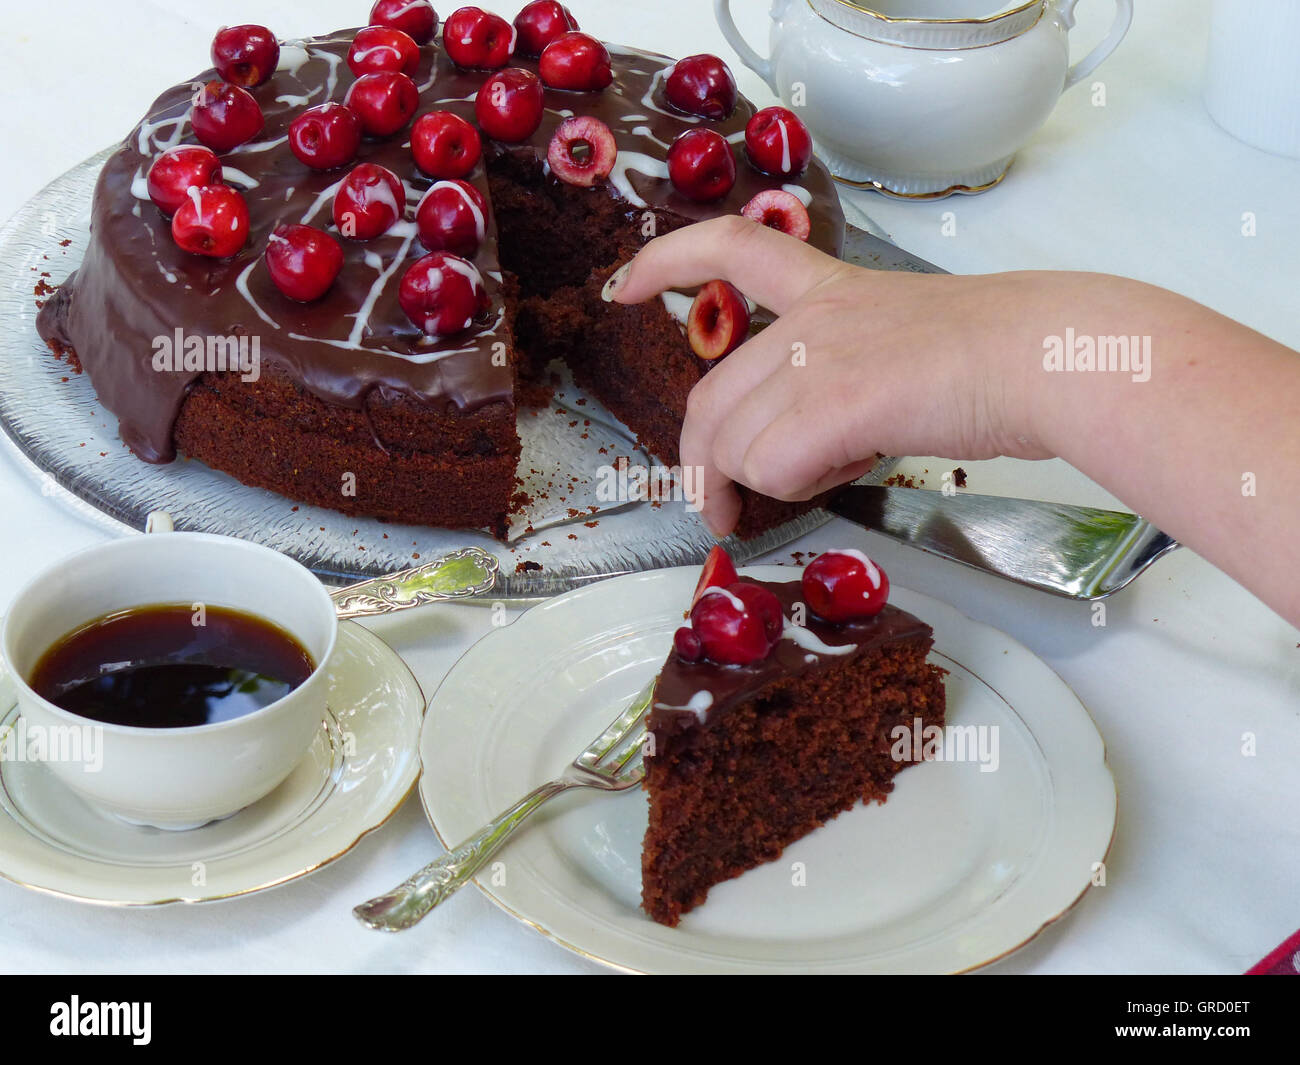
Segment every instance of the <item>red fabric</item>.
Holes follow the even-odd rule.
[[[1262,960],[1247,971],[1246,975],[1300,975],[1300,929]]]

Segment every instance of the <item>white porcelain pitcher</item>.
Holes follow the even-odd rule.
[[[908,198],[928,198],[983,191],[1002,180],[1017,150],[1046,119],[1063,91],[1091,74],[1119,44],[1132,21],[1132,0],[1114,0],[1117,15],[1106,39],[1071,67],[1068,38],[1078,0],[1028,0],[984,17],[964,17],[997,0],[771,0],[770,58],[759,56],[745,41],[732,19],[729,0],[715,0],[715,14],[724,35],[739,55],[810,128],[820,155],[841,182]]]

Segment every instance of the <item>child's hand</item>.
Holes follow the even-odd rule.
[[[931,277],[871,271],[845,264],[796,240],[737,216],[705,222],[658,238],[644,247],[612,294],[617,303],[641,302],[671,288],[697,286],[717,277],[731,282],[752,300],[781,317],[720,362],[691,393],[681,439],[681,463],[701,468],[702,516],[719,537],[734,529],[740,504],[731,482],[741,482],[764,494],[787,500],[805,499],[866,473],[877,454],[932,454],[971,459],[1007,454],[1038,458],[1046,454],[1027,438],[1025,427],[1007,423],[1008,391],[1020,388],[1013,359],[990,360],[970,349],[970,337],[1012,328],[1025,275],[996,277]]]

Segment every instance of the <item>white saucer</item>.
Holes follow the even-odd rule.
[[[307,754],[287,779],[269,796],[225,820],[180,833],[127,824],[94,808],[64,786],[40,762],[0,761],[0,876],[32,889],[90,902],[121,905],[151,905],[217,900],[274,886],[311,872],[347,852],[363,835],[382,824],[397,809],[419,774],[417,744],[425,701],[416,679],[395,652],[359,624],[341,623],[336,654],[331,663],[328,714]],[[0,712],[0,732],[16,723],[16,706]]]
[[[948,670],[948,724],[998,726],[999,768],[985,773],[975,761],[928,762],[903,771],[887,804],[854,808],[788,848],[782,857],[712,889],[708,900],[672,930],[654,923],[640,911],[640,843],[647,819],[643,792],[609,795],[583,790],[558,797],[480,874],[479,887],[507,911],[580,954],[625,970],[660,972],[956,972],[989,963],[1022,945],[1080,899],[1108,851],[1115,823],[1116,794],[1101,738],[1084,707],[1054,672],[1015,640],[937,601],[894,586],[890,600],[932,624],[937,638],[932,660]],[[453,668],[431,701],[421,738],[421,799],[444,846],[458,843],[531,788],[552,777],[607,724],[661,666],[699,573],[691,566],[606,580],[541,604],[477,643]],[[761,566],[741,571],[764,580],[795,580],[793,567]]]

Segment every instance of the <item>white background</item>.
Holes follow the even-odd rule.
[[[1241,588],[1185,550],[1167,558],[1110,605],[1106,628],[1093,628],[1087,607],[1053,600],[938,562],[836,523],[795,548],[859,543],[883,564],[895,582],[938,597],[1018,638],[1056,669],[1091,710],[1106,740],[1121,809],[1106,888],[1090,892],[1072,913],[992,972],[1241,972],[1300,925],[1300,715],[1300,636]],[[900,245],[957,273],[1040,267],[1111,271],[1166,285],[1300,349],[1300,164],[1243,146],[1213,124],[1200,99],[1209,14],[1205,0],[1141,0],[1130,36],[1091,80],[1105,83],[1106,106],[1094,107],[1086,84],[1071,91],[1024,150],[1002,186],[983,196],[920,205],[853,196]],[[597,969],[518,924],[473,890],[464,891],[416,930],[395,938],[365,932],[348,915],[351,905],[393,884],[438,852],[417,802],[409,801],[392,821],[333,866],[273,892],[208,906],[129,911],[79,906],[0,883],[0,969],[24,971],[585,971]],[[208,44],[220,22],[269,24],[281,37],[304,36],[364,22],[369,1],[224,0],[223,4],[64,1],[58,4],[5,4],[0,72],[0,216],[5,218],[58,174],[126,134],[159,91],[207,66]],[[711,50],[731,61],[745,92],[764,104],[771,93],[731,55],[702,0],[572,1],[583,28],[605,38],[677,55]],[[103,538],[0,460],[0,610],[32,572]],[[448,608],[421,611],[373,626],[408,658],[428,691],[488,624],[487,611]],[[1103,502],[1109,497],[1061,464],[969,464],[971,488]],[[1106,0],[1082,0],[1073,48],[1076,58],[1101,37],[1112,13]],[[737,19],[762,52],[766,38],[764,0],[736,0]],[[1258,735],[1257,757],[1239,753],[1246,730]],[[1246,211],[1257,216],[1257,236],[1240,233]],[[945,211],[955,212],[956,235],[940,231]],[[1214,448],[1214,426],[1206,425],[1205,448]]]

